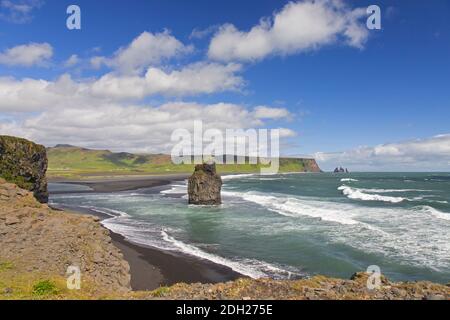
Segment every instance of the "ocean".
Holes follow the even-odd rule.
[[[450,280],[450,173],[368,173],[334,174],[329,173],[311,174],[303,173],[266,176],[247,174],[223,177],[223,205],[216,207],[187,205],[187,188],[184,180],[163,188],[104,194],[88,193],[51,194],[50,203],[55,206],[86,209],[111,216],[102,222],[108,228],[134,242],[162,249],[191,255],[227,266],[240,273],[254,278],[267,277],[278,279],[290,279],[319,274],[347,279],[355,272],[366,270],[369,266],[377,265],[388,278],[398,281],[428,280],[447,284]],[[67,190],[67,186],[51,185],[52,190]]]

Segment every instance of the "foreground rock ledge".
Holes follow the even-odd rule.
[[[129,264],[124,260],[121,251],[113,245],[108,230],[101,226],[97,217],[53,210],[46,205],[38,202],[31,193],[1,179],[0,180],[0,263],[13,265],[15,274],[30,275],[42,275],[42,279],[51,278],[56,275],[65,278],[68,266],[76,266],[80,268],[82,285],[89,283],[98,290],[106,292],[128,292],[130,288]]]
[[[417,282],[391,282],[383,276],[379,289],[369,290],[367,286],[368,274],[361,272],[354,275],[350,280],[330,278],[323,276],[317,276],[301,280],[241,279],[231,282],[215,284],[178,284],[164,290],[155,291],[160,298],[189,300],[193,299],[198,300],[281,300],[450,300],[450,287],[425,281]]]
[[[206,164],[196,165],[193,175],[189,178],[188,183],[188,188],[189,204],[202,205],[217,205],[221,204],[221,192],[222,182],[221,177],[217,174],[216,170],[216,166],[213,162],[213,164]]]

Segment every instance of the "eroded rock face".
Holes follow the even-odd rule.
[[[15,184],[22,188],[32,192],[38,201],[42,203],[48,202],[48,195],[46,173],[48,163],[45,146],[38,145],[25,139],[7,136],[0,136],[0,176],[7,181]]]
[[[217,173],[215,164],[202,164],[196,166],[193,175],[189,178],[188,182],[188,186],[189,204],[204,205],[216,205],[221,204],[221,191],[222,181],[220,177]]]
[[[58,275],[65,276],[68,266],[74,266],[79,267],[82,275],[82,287],[86,282],[103,291],[121,293],[131,291],[130,282],[129,265],[118,248],[113,245],[108,230],[104,228],[96,217],[54,210],[36,200],[32,193],[0,178],[0,261],[9,261],[13,263],[18,272],[30,272],[44,276]]]

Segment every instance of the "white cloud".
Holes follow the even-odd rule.
[[[285,138],[296,137],[297,135],[298,134],[294,131],[290,129],[286,128],[279,128],[280,139],[281,138]]]
[[[343,4],[340,0],[306,0],[295,2],[290,2],[279,12],[274,14],[273,18],[264,18],[248,32],[238,30],[235,26],[228,24],[222,26],[211,41],[207,55],[212,59],[223,61],[252,61],[261,59],[271,55],[286,55],[316,49],[323,46],[341,41],[346,44],[353,47],[362,48],[368,36],[368,32],[364,22],[359,21],[366,14],[362,8],[352,9]]]
[[[77,54],[73,54],[64,62],[64,66],[67,68],[68,68],[72,67],[80,63],[80,59]]]
[[[186,46],[174,37],[167,31],[155,34],[148,32],[144,32],[134,39],[128,46],[120,48],[111,58],[101,57],[94,57],[91,61],[91,63],[94,68],[98,68],[103,64],[120,71],[124,73],[137,73],[141,72],[151,66],[159,65],[163,61],[172,58],[191,52],[194,49],[190,46]]]
[[[149,68],[143,77],[134,75],[128,76],[118,76],[113,73],[107,74],[92,84],[92,94],[99,96],[106,96],[120,99],[127,98],[141,98],[152,95],[158,94],[174,96],[180,96],[202,94],[210,94],[216,92],[239,90],[243,85],[243,79],[235,74],[241,69],[241,65],[235,64],[224,65],[213,63],[195,63],[184,67],[180,70],[175,70],[167,72],[158,68]]]
[[[191,96],[201,94],[209,94],[218,92],[239,90],[244,84],[243,78],[235,74],[240,70],[241,66],[236,64],[223,65],[214,63],[196,63],[185,67],[181,69],[168,72],[157,68],[149,68],[144,76],[132,75],[118,75],[114,73],[109,73],[98,79],[88,79],[74,80],[66,73],[55,81],[27,78],[20,80],[8,77],[0,77],[0,111],[17,112],[39,111],[50,106],[64,105],[68,106],[73,105],[82,108],[88,102],[95,102],[100,103],[105,101],[138,100],[154,95],[177,96]]]
[[[189,37],[189,39],[202,39],[217,31],[219,27],[218,25],[213,25],[203,29],[195,28],[191,33]]]
[[[275,108],[264,106],[259,106],[255,108],[255,117],[259,119],[276,119],[287,118],[292,117],[290,113],[287,109],[283,108]]]
[[[41,0],[0,0],[0,7],[1,10],[0,15],[0,19],[10,22],[19,24],[24,23],[30,22],[32,19],[32,14],[34,10],[41,7],[45,2]]]
[[[24,45],[20,45],[7,49],[0,53],[0,64],[12,66],[22,66],[45,65],[53,55],[53,49],[51,45],[47,43],[31,43]]]
[[[101,104],[87,105],[83,108],[57,106],[59,107],[52,109],[48,109],[37,115],[30,115],[21,121],[0,121],[0,133],[25,137],[32,140],[49,146],[60,143],[66,143],[93,148],[107,148],[117,151],[144,152],[169,152],[174,144],[169,140],[174,129],[184,128],[192,132],[194,120],[203,120],[204,130],[211,128],[219,129],[224,133],[226,129],[239,129],[256,128],[265,124],[255,117],[255,111],[239,105],[226,103],[204,104],[181,102],[174,103],[167,103],[157,107],[107,103]],[[281,129],[281,137],[292,136],[293,132],[288,129]]]
[[[373,147],[361,147],[351,150],[343,152],[328,153],[320,152],[315,154],[316,158],[322,166],[328,170],[340,165],[350,167],[354,170],[395,171],[401,170],[422,171],[426,171],[430,170],[437,171],[441,170],[446,172],[450,169],[449,165],[450,153],[450,134],[444,134],[424,139],[419,139],[405,142],[384,144]]]

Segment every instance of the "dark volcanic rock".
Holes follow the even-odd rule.
[[[21,188],[31,191],[39,202],[46,203],[48,199],[47,181],[45,176],[48,164],[45,146],[35,144],[25,139],[7,136],[0,136],[0,176],[9,182],[17,184]]]
[[[217,173],[215,164],[203,164],[201,165],[197,165],[193,174],[189,179],[188,186],[189,204],[204,205],[216,205],[221,204],[221,191],[222,181],[220,177]]]

